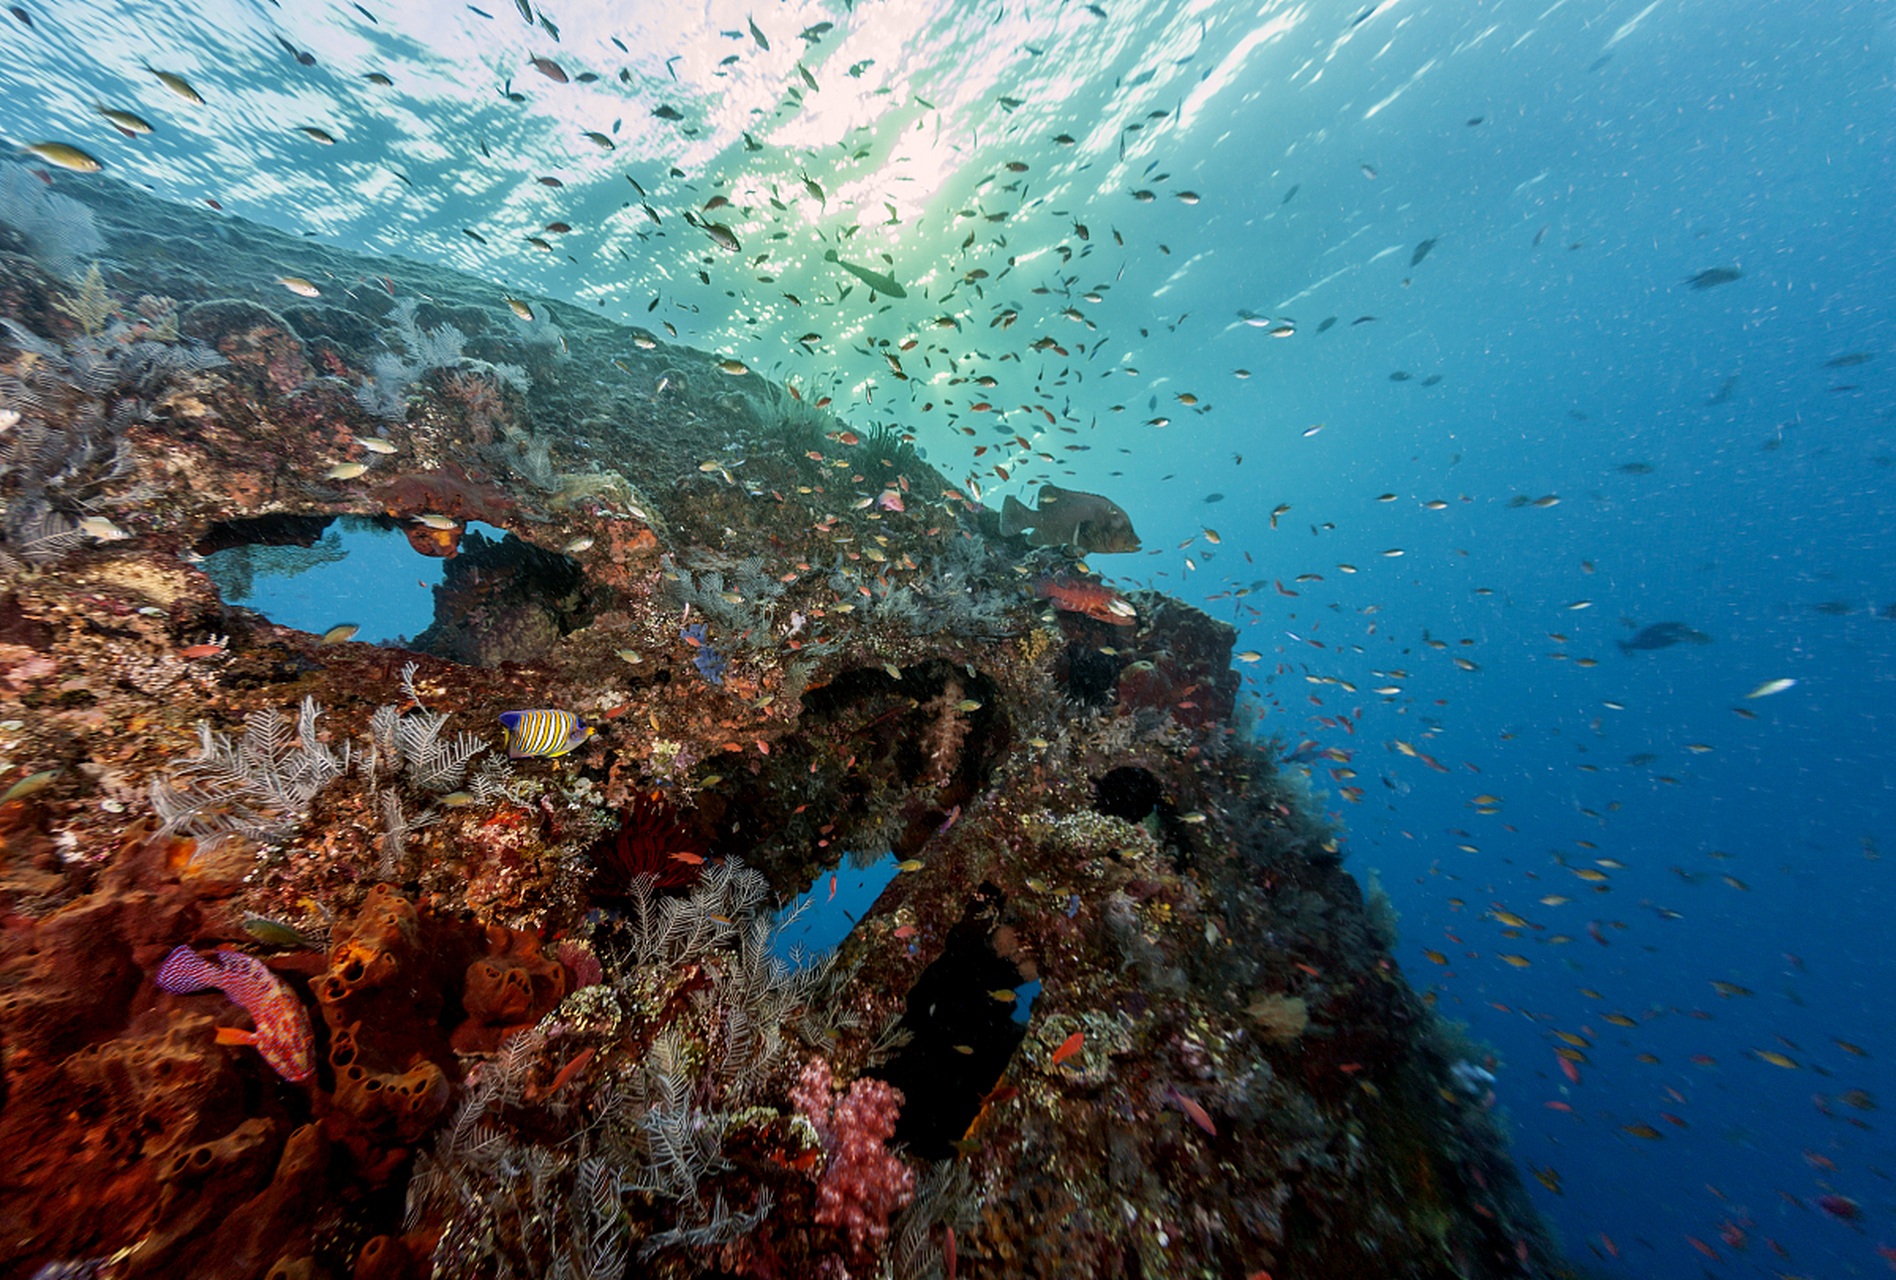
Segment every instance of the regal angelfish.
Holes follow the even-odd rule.
[[[594,731],[571,712],[542,709],[502,713],[499,718],[508,731],[508,751],[511,758],[555,757],[568,753],[593,735]]]

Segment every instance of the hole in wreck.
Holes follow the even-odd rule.
[[[1069,646],[1055,667],[1055,677],[1073,701],[1085,706],[1106,707],[1113,704],[1116,686],[1122,665],[1119,659],[1082,644],[1076,643]]]
[[[1141,823],[1163,799],[1164,789],[1158,779],[1147,770],[1134,766],[1121,766],[1113,769],[1095,781],[1095,810],[1106,816],[1118,818],[1131,823]]]
[[[809,734],[840,731],[839,746],[850,762],[837,780],[842,803],[825,818],[844,839],[864,826],[880,827],[896,856],[905,858],[921,849],[961,807],[985,790],[992,774],[1013,743],[1012,723],[1001,709],[998,684],[984,673],[937,658],[894,670],[875,666],[842,672],[827,685],[804,694],[805,721]],[[755,842],[771,834],[761,829],[743,833]]]
[[[1094,781],[1095,793],[1094,810],[1100,814],[1147,826],[1167,849],[1175,867],[1182,870],[1193,865],[1192,847],[1177,805],[1166,794],[1164,783],[1148,770],[1135,766],[1119,766]]]
[[[897,856],[892,852],[864,867],[852,856],[846,856],[842,865],[819,876],[806,895],[779,911],[772,939],[773,953],[790,962],[798,951],[809,957],[823,956],[833,951],[873,906],[890,881],[899,873]]]
[[[412,649],[470,665],[490,666],[540,657],[564,635],[591,622],[594,596],[577,561],[542,549],[503,530],[475,521],[444,530],[384,517],[271,515],[216,524],[193,547],[224,602],[252,608],[273,623],[317,634],[343,624],[356,624],[355,641]]]
[[[1020,994],[1036,976],[998,954],[993,939],[1008,926],[994,927],[1006,901],[998,887],[984,883],[948,936],[941,955],[925,969],[908,994],[901,1027],[914,1037],[885,1068],[869,1072],[903,1091],[906,1100],[893,1138],[926,1160],[948,1159],[955,1154],[954,1143],[961,1138],[1026,1036],[1026,1020],[1014,1017]],[[1015,991],[1015,1001],[997,999],[995,992]]]

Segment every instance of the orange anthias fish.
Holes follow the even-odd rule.
[[[1168,1084],[1166,1092],[1169,1096],[1195,1125],[1213,1137],[1218,1136],[1215,1124],[1203,1106],[1179,1093],[1176,1089]]]
[[[1115,626],[1132,626],[1136,619],[1136,609],[1111,588],[1095,583],[1063,577],[1050,576],[1041,579],[1034,589],[1038,596],[1052,600],[1057,608],[1064,611],[1084,613],[1088,616]]]
[[[217,1043],[254,1045],[266,1062],[283,1077],[297,1084],[310,1080],[313,1074],[313,1043],[307,1012],[292,991],[258,959],[234,950],[221,949],[212,957],[202,957],[187,946],[179,946],[160,967],[154,979],[161,988],[179,994],[216,987],[249,1012],[256,1030],[219,1027],[216,1036]]]
[[[1083,1033],[1076,1031],[1069,1036],[1052,1054],[1049,1065],[1056,1066],[1067,1059],[1079,1053],[1083,1044]]]

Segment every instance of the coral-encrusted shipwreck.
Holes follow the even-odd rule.
[[[1125,1276],[1543,1276],[1559,1269],[1463,1059],[1477,1055],[1416,996],[1389,956],[1390,926],[1341,868],[1341,834],[1273,743],[1239,729],[1231,629],[1171,598],[1135,592],[1133,626],[1052,609],[1022,589],[1061,559],[1008,541],[888,428],[843,446],[840,424],[754,377],[555,303],[518,325],[480,281],[340,251],[147,200],[126,187],[52,179],[91,207],[105,256],[86,272],[37,232],[0,226],[0,789],[0,1272],[137,1276]],[[341,517],[380,522],[453,569],[412,653],[293,631],[224,600],[194,560],[219,548],[311,546]],[[166,993],[151,975],[178,944],[261,956],[314,1027],[316,1077],[294,1086],[228,1033],[250,1022],[222,992]],[[781,956],[775,913],[852,864],[888,855],[905,866],[829,958]],[[496,716],[533,706],[573,710],[596,732],[561,758],[506,762]],[[406,304],[367,289],[290,302],[276,279],[382,279]],[[507,535],[461,537],[476,517]]]

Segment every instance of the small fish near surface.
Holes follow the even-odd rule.
[[[824,260],[836,265],[871,287],[877,293],[890,298],[901,299],[906,298],[906,290],[893,277],[841,259],[835,249],[825,251]]]
[[[1051,600],[1058,610],[1081,613],[1114,626],[1130,627],[1136,622],[1136,609],[1116,591],[1099,583],[1062,577],[1047,576],[1041,579],[1035,586],[1035,595]]]
[[[306,1010],[291,990],[257,958],[229,949],[220,949],[211,957],[201,956],[187,946],[180,946],[169,955],[154,977],[158,986],[173,993],[188,993],[216,987],[249,1012],[256,1030],[221,1027],[216,1032],[217,1043],[254,1045],[265,1061],[285,1079],[302,1084],[313,1077],[313,1040]]]
[[[571,712],[547,709],[504,712],[498,717],[507,730],[509,756],[516,759],[540,757],[556,757],[570,752],[591,737],[595,731]]]
[[[95,173],[103,169],[103,163],[90,154],[68,143],[53,141],[22,144],[21,149],[34,155],[48,163],[74,172]]]
[[[1744,274],[1739,268],[1713,267],[1702,271],[1681,281],[1696,291],[1701,291],[1742,279]]]
[[[1001,515],[1001,532],[1004,538],[1025,535],[1030,545],[1041,547],[1069,546],[1084,554],[1135,553],[1142,547],[1127,513],[1111,500],[1096,494],[1066,490],[1050,484],[1040,488],[1036,509],[1030,509],[1010,495],[1006,498]]]
[[[1702,645],[1712,643],[1713,637],[1679,622],[1668,621],[1653,624],[1640,631],[1631,641],[1617,641],[1623,653],[1664,649],[1683,642]]]

